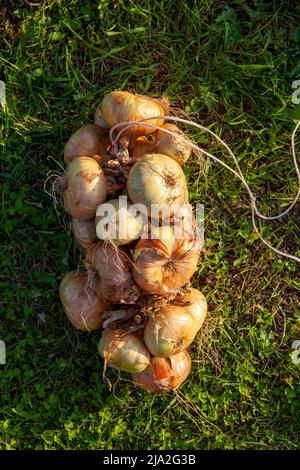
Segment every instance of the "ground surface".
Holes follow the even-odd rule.
[[[127,382],[119,381],[110,395],[101,378],[102,365],[97,353],[98,333],[90,335],[78,334],[67,322],[58,299],[58,285],[63,274],[74,267],[80,258],[68,230],[64,231],[43,185],[49,170],[60,170],[50,155],[61,164],[63,146],[69,135],[84,123],[92,120],[95,107],[106,92],[118,88],[161,96],[165,94],[179,107],[193,112],[200,123],[208,125],[231,145],[253,190],[261,197],[260,207],[268,214],[286,206],[296,191],[296,181],[291,160],[290,138],[295,118],[300,117],[300,108],[291,105],[292,81],[300,78],[300,6],[291,1],[284,2],[150,1],[78,1],[10,2],[5,0],[1,3],[0,40],[0,77],[7,85],[7,110],[0,112],[1,232],[4,237],[0,271],[1,305],[0,338],[7,344],[7,365],[0,365],[0,448],[73,449],[250,449],[300,449],[300,402],[299,367],[291,361],[292,342],[300,338],[299,279],[295,263],[279,258],[263,246],[252,232],[248,199],[233,176],[213,163],[207,162],[199,177],[199,169],[193,161],[186,167],[192,202],[205,203],[206,253],[192,282],[204,291],[209,303],[209,334],[206,342],[201,335],[192,347],[193,372],[177,395],[150,396]],[[263,232],[278,248],[299,254],[298,212],[294,211],[280,223],[264,225]],[[192,132],[198,142],[228,162],[226,153],[202,133]],[[118,378],[110,372],[111,381]]]

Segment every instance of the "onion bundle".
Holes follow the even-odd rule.
[[[103,328],[98,347],[99,354],[104,358],[104,373],[107,365],[131,374],[135,384],[151,393],[173,391],[186,380],[191,368],[191,359],[187,350],[204,322],[207,311],[206,299],[200,291],[189,286],[190,279],[196,271],[200,253],[197,236],[196,221],[188,201],[188,189],[182,166],[190,157],[191,147],[180,138],[186,137],[178,127],[164,122],[169,110],[169,102],[121,91],[116,91],[106,95],[96,110],[93,124],[84,125],[72,135],[65,146],[64,157],[67,166],[64,178],[64,207],[71,217],[71,225],[75,240],[85,251],[85,270],[73,271],[63,277],[59,290],[63,308],[69,320],[78,330],[91,331]],[[148,118],[146,122],[157,127],[148,127],[139,122]],[[124,122],[124,131],[120,125],[109,133],[109,129]]]

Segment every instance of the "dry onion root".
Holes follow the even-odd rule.
[[[73,271],[66,274],[63,278],[60,284],[59,291],[61,300],[65,313],[72,324],[78,329],[84,331],[91,331],[100,328],[104,320],[104,311],[111,309],[111,303],[104,299],[101,299],[92,289],[89,293],[86,288],[87,280],[87,273],[83,271]]]
[[[151,354],[158,357],[169,357],[186,349],[191,344],[200,328],[200,324],[194,316],[184,307],[172,305],[168,305],[163,308],[147,321],[144,332],[144,340],[147,347]]]
[[[74,236],[78,244],[85,249],[89,248],[92,245],[98,241],[98,238],[96,233],[95,224],[95,219],[84,220],[80,220],[72,217],[71,225]]]
[[[169,104],[167,99],[159,100],[145,96],[132,94],[132,93],[121,91],[116,91],[110,93],[105,96],[96,111],[95,116],[95,123],[104,128],[109,128],[121,122],[138,121],[148,118],[167,115],[169,110]],[[127,136],[130,140],[134,140],[141,136],[144,136],[155,132],[154,128],[148,127],[141,125],[130,126],[124,133],[123,137]],[[158,126],[162,126],[164,121],[163,119],[153,119],[146,122]]]
[[[136,384],[150,393],[161,393],[177,389],[187,378],[191,369],[191,360],[188,351],[184,351],[167,358],[161,358],[155,357],[151,358],[150,365],[142,372],[133,374],[133,379]]]
[[[196,239],[190,239],[190,237],[176,238],[174,228],[167,226],[157,228],[153,228],[150,233],[150,237],[156,238],[141,238],[135,248],[133,254],[134,268],[133,272],[136,283],[145,291],[153,294],[164,295],[174,292],[188,282],[196,270],[199,258],[199,251]]]
[[[103,171],[99,164],[93,159],[89,157],[75,157],[70,163],[67,169],[66,176],[66,188],[63,195],[64,199],[65,210],[72,215],[72,217],[82,220],[88,220],[95,217],[97,207],[105,201],[107,192],[107,185],[105,176]]]
[[[121,250],[116,247],[112,247],[109,243],[98,242],[87,250],[85,262],[87,267],[92,267],[97,271],[100,277],[98,284],[98,291],[100,295],[116,304],[135,304],[140,296],[140,291],[134,282],[130,267],[130,262],[127,255]]]
[[[124,330],[120,329],[112,330],[108,329],[103,332],[98,346],[98,350],[100,354],[110,366],[131,373],[137,373],[143,371],[150,363],[150,355],[143,343],[135,333],[128,333]]]
[[[108,154],[109,146],[109,136],[103,129],[93,124],[87,124],[75,132],[70,138],[65,146],[64,153],[64,158],[67,164],[76,157],[81,156],[92,157],[102,164],[108,161],[110,158]]]

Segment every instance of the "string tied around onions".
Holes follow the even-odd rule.
[[[245,188],[250,200],[251,210],[251,220],[254,232],[258,235],[259,239],[270,249],[278,255],[295,261],[300,264],[300,257],[292,254],[286,253],[276,248],[264,238],[259,229],[256,222],[256,218],[267,221],[272,221],[277,220],[289,214],[292,209],[296,204],[300,196],[300,171],[295,150],[295,136],[300,125],[300,121],[297,122],[292,133],[291,141],[293,162],[298,181],[298,189],[296,195],[289,206],[282,212],[274,216],[268,216],[260,212],[257,206],[257,199],[246,180],[236,157],[228,145],[216,134],[208,128],[192,121],[175,116],[155,116],[150,118],[146,118],[139,121],[125,121],[115,124],[110,130],[110,139],[113,151],[116,155],[120,155],[120,148],[118,143],[123,133],[132,126],[143,126],[161,131],[172,136],[182,140],[192,148],[198,152],[198,156],[200,152],[223,166],[240,180]],[[216,139],[226,149],[233,160],[236,167],[236,170],[214,155],[192,142],[183,135],[175,133],[172,130],[147,122],[156,119],[161,119],[169,121],[178,122],[192,126],[208,133]],[[114,134],[120,128],[116,135]]]

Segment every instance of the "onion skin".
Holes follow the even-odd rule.
[[[174,237],[174,233],[171,227],[165,226],[158,229],[152,229],[151,234],[155,233],[158,234],[158,239],[151,238],[147,239],[141,238],[138,242],[133,253],[134,266],[133,273],[135,281],[144,291],[154,294],[163,295],[170,293],[181,287],[188,282],[196,270],[199,258],[199,252],[196,239],[191,240],[187,237],[182,239]]]
[[[171,158],[165,155],[155,154],[147,154],[137,161],[130,170],[127,183],[127,192],[132,202],[144,204],[150,210],[152,205],[166,205],[171,206],[175,204],[181,205],[187,203],[188,199],[188,193],[185,176],[180,166]]]
[[[101,163],[105,162],[109,160],[108,152],[109,146],[109,138],[106,132],[99,127],[93,124],[87,124],[75,132],[70,138],[65,146],[64,153],[64,160],[69,164],[74,158],[79,156],[92,157]]]
[[[134,144],[129,150],[131,161],[131,163],[135,163],[137,160],[141,159],[144,155],[149,154],[154,152],[154,151],[155,145],[155,141],[151,140],[146,137],[141,137],[135,141]],[[155,152],[156,153],[161,153],[159,152]]]
[[[63,307],[66,314],[71,323],[78,329],[84,331],[91,331],[99,329],[103,323],[103,313],[111,308],[111,303],[98,297],[94,291],[86,292],[85,287],[87,280],[87,274],[83,271],[73,271],[66,274],[61,281],[59,289],[60,296]]]
[[[157,100],[141,95],[135,95],[131,93],[122,91],[117,91],[109,93],[105,96],[99,106],[99,110],[97,116],[102,116],[103,126],[110,127],[122,122],[137,121],[157,116],[164,116],[167,114],[169,106],[167,100]],[[155,132],[155,128],[148,127],[141,125],[135,125],[129,127],[122,135],[134,140],[141,136],[148,135]],[[153,119],[146,122],[158,126],[162,126],[164,121],[163,119]]]
[[[84,220],[80,220],[72,217],[71,225],[74,236],[78,244],[85,249],[89,248],[91,246],[99,240],[96,233],[95,224],[95,219]]]
[[[95,217],[97,207],[105,201],[107,192],[107,185],[105,176],[103,171],[99,164],[93,159],[89,157],[75,157],[70,163],[67,169],[66,177],[67,181],[67,187],[64,192],[64,200],[65,210],[72,215],[72,217],[82,220],[88,220]]]
[[[140,296],[139,288],[135,285],[130,268],[130,263],[127,257],[122,250],[107,243],[98,242],[87,250],[85,261],[86,266],[96,269],[100,277],[98,288],[99,295],[115,304],[135,304]]]
[[[186,349],[193,341],[199,329],[199,324],[189,311],[183,307],[172,305],[168,305],[155,314],[155,319],[151,318],[148,319],[144,332],[144,341],[151,354],[158,357],[168,357],[178,353]]]
[[[143,343],[135,333],[126,333],[126,331],[121,329],[114,330],[106,329],[103,333],[99,343],[98,349],[101,356],[106,359],[109,365],[118,369],[131,373],[137,373],[142,371],[147,368],[150,363],[150,355]]]
[[[176,126],[172,124],[165,124],[162,126],[162,130],[158,130],[155,142],[154,152],[159,154],[163,154],[168,156],[176,161],[180,165],[186,163],[191,153],[191,147],[186,143],[179,137],[178,138],[163,131],[164,128],[174,133],[182,136],[187,138],[181,130]]]
[[[94,124],[102,128],[103,129],[108,129],[108,127],[103,118],[102,114],[100,110],[100,106],[98,106],[95,112],[94,117]]]
[[[176,299],[176,303],[178,302],[185,307],[194,318],[197,322],[199,328],[201,328],[205,320],[207,313],[207,302],[205,297],[198,289],[191,288],[190,292],[180,295]]]
[[[161,393],[170,391],[176,389],[185,381],[189,374],[191,369],[191,360],[188,351],[184,351],[169,358],[163,358],[153,357],[149,366],[144,371],[132,375],[134,382],[142,388],[151,393]]]

